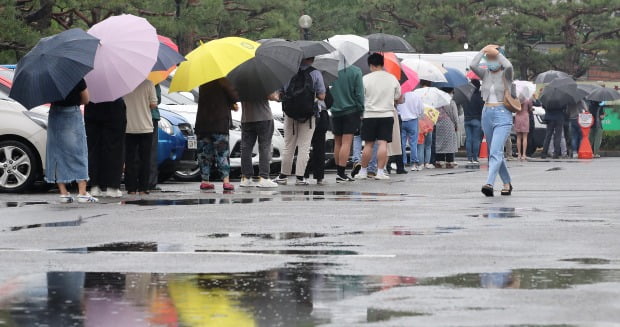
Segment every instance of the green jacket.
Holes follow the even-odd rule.
[[[333,97],[334,102],[331,108],[332,116],[341,116],[356,112],[362,113],[364,110],[364,89],[361,69],[355,66],[350,66],[339,71],[337,80],[333,82],[330,91]]]

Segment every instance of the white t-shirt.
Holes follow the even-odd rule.
[[[364,118],[384,118],[393,117],[395,108],[393,103],[401,97],[401,87],[397,79],[389,73],[384,71],[377,71],[366,75],[363,78],[363,82],[365,93],[365,99]]]
[[[152,82],[148,80],[145,80],[131,93],[123,97],[127,108],[127,122],[126,133],[131,134],[138,134],[153,133],[153,125],[150,105],[153,103],[157,104],[157,97],[155,88]]]

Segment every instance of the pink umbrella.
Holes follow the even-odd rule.
[[[404,94],[408,92],[413,91],[418,85],[420,81],[418,74],[415,71],[404,65],[401,65],[401,69],[405,74],[407,78],[407,82],[406,80],[401,86],[401,93]]]
[[[85,76],[90,95],[91,101],[95,103],[115,100],[131,92],[147,78],[156,61],[159,48],[159,41],[155,29],[146,19],[131,15],[120,15],[111,17],[93,26],[88,32],[101,40],[99,48],[95,57],[94,69]]]

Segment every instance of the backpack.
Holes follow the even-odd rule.
[[[291,80],[284,93],[283,100],[283,111],[286,115],[288,117],[300,122],[305,122],[313,116],[315,115],[315,93],[313,80],[310,73],[316,69],[311,67],[304,70],[300,70]]]

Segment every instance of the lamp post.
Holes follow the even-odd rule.
[[[179,20],[181,15],[181,6],[182,0],[174,0],[176,5],[175,22],[176,20],[177,30],[176,43],[181,49],[182,45],[182,34],[179,28],[180,28]]]
[[[311,28],[312,24],[312,18],[308,15],[303,15],[299,18],[298,22],[300,27],[303,31],[303,38],[304,40],[308,40],[310,35],[309,34],[309,29]]]

